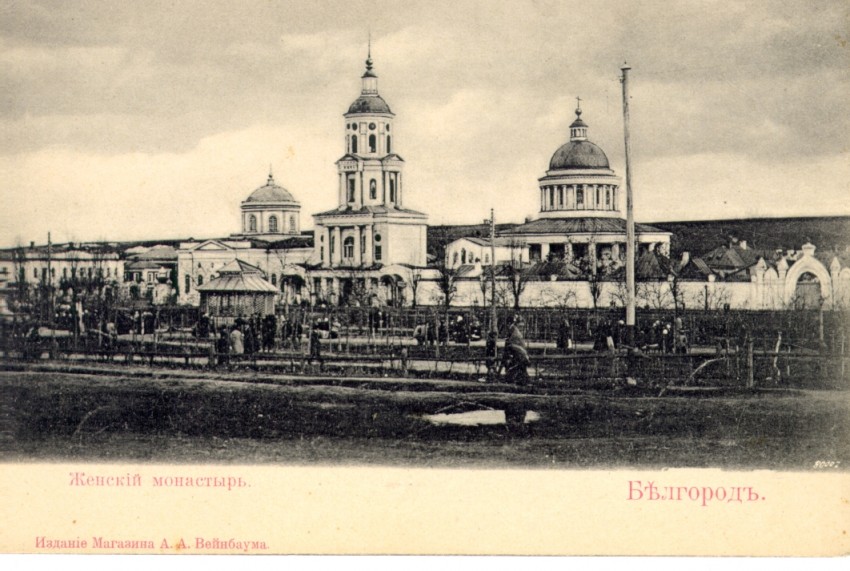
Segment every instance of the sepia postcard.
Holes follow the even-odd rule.
[[[514,0],[162,2],[6,2],[0,10],[0,509],[0,553],[38,554],[842,556],[850,552],[850,11],[847,2],[667,2]]]

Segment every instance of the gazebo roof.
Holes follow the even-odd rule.
[[[234,259],[219,270],[219,276],[207,283],[197,287],[197,291],[208,293],[214,292],[221,293],[261,293],[274,294],[278,293],[278,289],[262,277],[262,271],[257,267],[238,259]]]

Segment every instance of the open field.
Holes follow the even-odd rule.
[[[236,372],[169,371],[130,366],[121,371],[90,366],[89,374],[27,367],[0,372],[0,453],[4,461],[55,460],[157,462],[376,464],[474,467],[497,466],[572,468],[609,467],[709,467],[811,470],[817,461],[839,462],[839,470],[850,466],[850,402],[847,391],[704,389],[676,389],[658,398],[658,391],[635,387],[600,390],[549,390],[434,379],[316,377]],[[481,411],[496,424],[470,425],[432,423],[425,415],[463,413]]]

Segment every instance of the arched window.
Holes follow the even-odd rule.
[[[467,259],[467,253],[464,247],[461,251],[461,263],[464,264],[466,263]]]
[[[199,286],[203,285],[204,279],[203,280],[203,275],[198,275],[197,278],[197,285]]]
[[[358,150],[358,136],[354,134],[351,138],[351,153],[357,154]]]
[[[249,231],[252,232],[256,232],[257,230],[257,219],[255,215],[250,215],[249,220]]]
[[[372,134],[370,134],[368,139],[369,145],[369,152],[371,153],[375,153],[377,152],[377,148],[376,135]]]
[[[386,140],[386,145],[387,149],[386,149],[388,154],[392,152],[391,148],[391,136],[389,135],[387,135]]]
[[[350,236],[344,239],[343,244],[343,257],[349,259],[354,257],[354,238]]]
[[[396,191],[395,180],[394,178],[390,178],[390,202],[395,202]]]
[[[381,241],[381,234],[375,234],[374,239],[375,244],[374,245],[374,257],[375,261],[380,261],[382,258],[382,247],[380,243]]]
[[[452,265],[455,266],[458,264],[459,256],[458,252],[456,250],[453,254],[452,259]]]
[[[273,215],[269,217],[268,226],[268,228],[269,232],[274,233],[278,232],[278,217]]]
[[[607,188],[605,193],[606,199],[606,204],[605,202],[606,207],[610,208],[611,204],[611,192],[610,188]]]
[[[370,199],[376,199],[377,195],[377,187],[376,182],[373,178],[370,182]]]
[[[275,274],[271,274],[271,284],[276,286],[277,284],[277,277]]]
[[[291,233],[295,233],[296,231],[296,220],[294,215],[291,215],[289,219],[289,232]]]
[[[188,294],[191,290],[191,278],[189,274],[185,274],[184,285],[184,294]]]
[[[584,203],[584,192],[582,188],[577,188],[576,193],[576,203],[577,207],[583,207]]]

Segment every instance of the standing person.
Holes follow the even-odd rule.
[[[510,328],[508,337],[505,344],[504,355],[504,364],[508,381],[517,384],[523,385],[529,382],[527,367],[530,363],[526,343],[520,329],[522,323],[521,318],[517,317],[514,321]]]
[[[321,356],[321,345],[319,333],[315,323],[312,325],[309,340],[309,355],[308,362],[311,366],[314,358],[319,361],[320,367],[323,368],[323,360]]]
[[[220,336],[217,341],[216,346],[216,350],[218,354],[218,364],[228,366],[230,359],[229,355],[231,350],[230,341],[227,331],[223,328],[220,333]]]
[[[300,353],[301,350],[301,340],[303,333],[303,327],[300,321],[296,321],[292,326],[292,332],[291,330],[293,348]]]
[[[270,352],[274,350],[275,346],[277,327],[277,322],[276,315],[271,315],[266,316],[264,322],[264,330],[263,343],[265,351]]]
[[[230,334],[230,353],[234,356],[234,360],[238,360],[245,353],[244,342],[244,335],[237,325],[234,326]]]
[[[255,332],[255,330],[250,323],[245,325],[243,333],[244,345],[244,351],[247,356],[252,357],[257,350],[257,338]]]
[[[285,319],[282,324],[281,329],[281,344],[284,349],[288,349],[290,346],[290,339],[293,332],[293,328],[291,322],[287,319]]]
[[[558,337],[558,348],[567,353],[571,349],[572,337],[571,326],[568,317],[564,316],[557,333]]]

